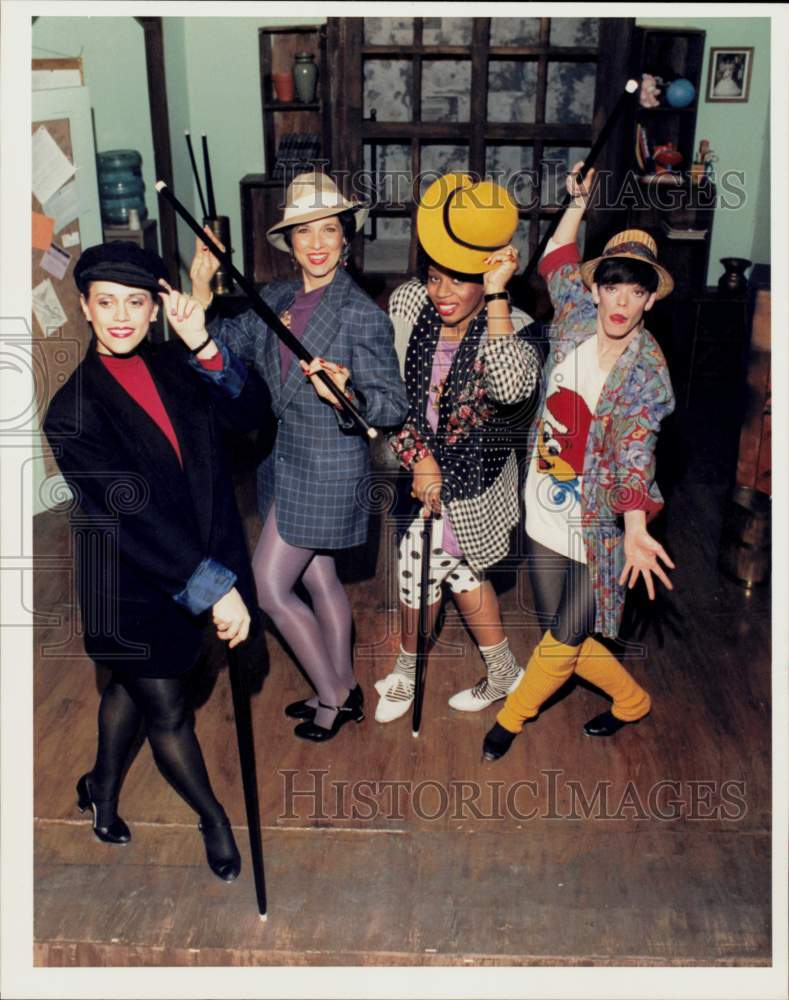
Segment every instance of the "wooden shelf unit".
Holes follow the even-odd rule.
[[[637,28],[634,35],[632,54],[632,75],[640,80],[642,74],[650,73],[663,79],[659,100],[664,101],[667,88],[674,79],[686,78],[697,91],[692,105],[682,108],[673,108],[664,103],[659,108],[647,109],[637,105],[631,119],[632,150],[630,160],[635,170],[639,171],[635,158],[636,124],[646,127],[651,147],[671,141],[684,157],[678,169],[683,183],[674,185],[646,180],[639,181],[646,205],[631,204],[628,211],[628,226],[647,229],[656,237],[660,257],[675,277],[675,290],[671,300],[682,301],[702,293],[706,286],[716,192],[715,185],[707,180],[697,183],[691,182],[687,175],[695,155],[697,110],[701,98],[701,74],[706,36],[703,30],[679,28]],[[677,228],[707,229],[706,239],[670,239],[663,229],[663,222]]]
[[[260,74],[266,173],[270,176],[273,171],[278,147],[284,135],[294,132],[312,132],[321,135],[321,158],[328,162],[330,155],[331,118],[326,67],[326,26],[302,26],[261,27],[258,32],[259,44]],[[310,103],[284,102],[276,99],[271,74],[292,72],[295,53],[306,51],[314,55],[318,71],[316,100]]]
[[[325,25],[261,27],[258,32],[261,93],[266,172],[242,176],[240,183],[244,273],[249,280],[262,284],[277,278],[288,277],[293,273],[287,255],[270,246],[265,237],[265,231],[281,216],[286,186],[290,178],[276,179],[272,177],[279,147],[284,136],[293,133],[316,133],[320,135],[320,154],[314,164],[323,169],[329,169],[331,157],[332,117],[327,68],[327,29]],[[292,72],[295,54],[302,51],[312,52],[318,69],[316,100],[308,103],[298,101],[286,102],[276,98],[271,74]]]

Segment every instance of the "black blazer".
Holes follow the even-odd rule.
[[[189,669],[196,661],[208,612],[195,616],[174,600],[204,558],[212,558],[237,574],[236,584],[251,612],[257,605],[246,543],[221,438],[222,427],[239,431],[255,429],[268,419],[269,394],[256,373],[248,371],[243,390],[235,400],[219,394],[189,366],[187,349],[178,341],[159,345],[145,344],[141,350],[171,421],[180,446],[183,468],[163,432],[107,371],[92,345],[80,365],[52,400],[43,427],[58,464],[75,498],[70,511],[74,536],[76,571],[86,650],[95,661],[113,669],[133,671],[142,676],[175,676]]]

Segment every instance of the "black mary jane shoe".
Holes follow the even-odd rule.
[[[584,725],[583,730],[587,735],[599,737],[607,737],[612,735],[625,726],[632,725],[636,725],[639,720],[629,722],[616,718],[611,712],[607,710],[589,721]]]
[[[217,877],[226,882],[234,881],[239,875],[241,868],[241,859],[237,848],[229,821],[219,823],[208,823],[201,821],[198,825],[198,829],[203,837],[208,864],[212,871]]]
[[[316,709],[314,706],[308,704],[308,700],[299,700],[286,706],[284,710],[284,714],[289,717],[295,719],[313,721]],[[359,683],[351,690],[348,701],[352,698],[359,707],[363,707],[364,699],[363,692]]]
[[[497,760],[504,756],[509,750],[514,740],[518,734],[511,732],[496,722],[493,727],[489,730],[484,739],[482,752],[484,760],[493,761]]]
[[[356,690],[362,691],[358,686],[351,692],[342,706],[327,706],[320,702],[318,706],[329,709],[334,708],[337,713],[330,729],[319,725],[312,720],[308,720],[301,723],[294,728],[294,733],[297,737],[316,742],[323,742],[335,737],[344,724],[352,721],[359,723],[365,718],[362,704],[357,699]]]
[[[101,842],[113,844],[127,844],[131,839],[131,833],[125,821],[117,816],[117,799],[107,800],[97,800],[92,798],[88,781],[89,775],[85,773],[79,780],[76,787],[77,797],[77,804],[80,812],[84,812],[90,807],[93,812],[93,832]]]

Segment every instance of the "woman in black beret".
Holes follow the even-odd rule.
[[[232,383],[232,393],[221,395],[194,371],[190,357],[209,367],[219,359],[215,346],[204,343],[191,352],[183,341],[205,340],[202,308],[170,288],[162,259],[128,242],[89,247],[79,259],[74,275],[94,337],[79,367],[53,398],[43,426],[74,500],[71,512],[85,648],[95,663],[112,671],[99,706],[97,756],[93,768],[78,780],[78,808],[92,808],[94,833],[102,842],[126,844],[132,835],[116,811],[120,787],[131,746],[143,721],[158,769],[198,815],[209,866],[225,882],[237,878],[241,862],[227,815],[212,790],[185,696],[187,675],[198,657],[203,629],[210,612],[219,637],[233,647],[247,639],[255,598],[246,544],[219,438],[222,425],[243,431],[257,426],[269,398],[261,381],[243,366],[227,360],[225,378]],[[162,299],[180,339],[153,345],[147,336]]]

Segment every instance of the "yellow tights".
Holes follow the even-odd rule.
[[[497,717],[498,723],[510,732],[518,733],[522,730],[524,721],[537,715],[542,704],[565,683],[574,671],[581,677],[605,691],[613,699],[612,714],[623,721],[634,721],[647,714],[650,708],[650,698],[606,647],[592,638],[588,638],[578,647],[569,646],[559,642],[547,631],[533,652],[519,685],[508,697]]]

